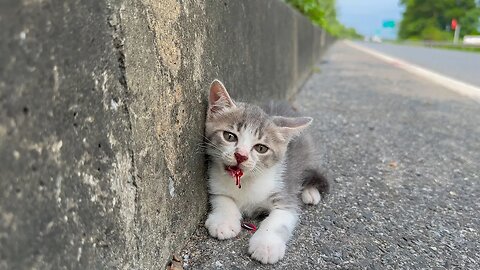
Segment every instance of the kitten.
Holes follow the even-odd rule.
[[[267,217],[262,221],[258,229],[250,239],[248,252],[255,259],[263,263],[274,263],[284,257],[287,242],[298,220],[299,204],[299,194],[305,204],[318,204],[321,198],[320,192],[328,191],[328,182],[319,172],[312,156],[314,151],[311,138],[303,132],[313,122],[311,117],[299,117],[293,109],[285,104],[270,104],[263,109],[248,103],[234,102],[221,82],[216,80],[211,83],[205,133],[209,163],[208,175],[211,210],[205,224],[211,236],[221,239],[233,238],[240,232],[242,216],[254,216],[260,213],[268,213]]]

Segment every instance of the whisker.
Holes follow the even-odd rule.
[[[260,165],[256,165],[254,169],[255,169],[260,173],[258,174],[263,174],[264,172],[264,168]]]
[[[262,174],[263,172],[262,168],[258,166],[255,166],[252,171],[254,175]]]

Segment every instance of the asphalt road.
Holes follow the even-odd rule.
[[[382,43],[355,42],[358,44],[383,53],[406,61],[458,80],[475,86],[480,87],[480,53],[459,51],[440,49],[431,48],[416,46],[401,45]]]
[[[289,245],[285,258],[275,265],[266,266],[250,259],[247,253],[249,233],[244,231],[235,239],[220,241],[209,237],[202,223],[182,253],[186,269],[480,269],[480,124],[480,108],[479,104],[432,83],[428,82],[338,42],[329,51],[297,96],[296,105],[315,119],[312,129],[322,150],[323,167],[332,184],[331,194],[315,207],[304,207],[300,222]]]

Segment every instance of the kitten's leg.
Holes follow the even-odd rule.
[[[305,179],[303,185],[302,196],[301,194],[302,200],[305,204],[309,204],[316,205],[320,202],[321,198],[321,193],[323,194],[328,193],[329,189],[329,185],[328,181],[322,173],[317,169],[309,169],[305,171]]]
[[[241,228],[241,219],[242,217],[240,212],[234,201],[230,197],[219,195],[211,195],[210,200],[212,210],[209,215],[205,223],[205,226],[208,230],[211,236],[215,237],[219,239],[226,239],[234,237],[240,232]]]
[[[321,196],[317,188],[313,186],[308,186],[303,189],[301,197],[302,197],[302,201],[306,204],[309,204],[316,205],[320,202],[321,198]]]
[[[297,222],[297,214],[295,210],[277,209],[273,209],[269,215],[261,224],[259,228],[249,241],[249,252],[253,258],[265,264],[268,263],[275,263],[281,259],[282,259],[285,253],[286,244],[291,235],[294,228]]]

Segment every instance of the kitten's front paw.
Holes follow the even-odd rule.
[[[211,213],[205,222],[205,226],[208,230],[210,235],[221,240],[235,237],[239,233],[241,229],[241,225],[239,220],[230,219],[227,217],[223,217],[217,214]]]
[[[251,237],[249,244],[249,249],[248,251],[251,257],[265,264],[269,263],[272,264],[277,262],[285,256],[286,242],[274,233],[258,232]]]
[[[316,205],[320,202],[321,198],[321,196],[317,188],[313,187],[307,187],[303,190],[302,195],[302,200],[305,204],[309,204]]]

